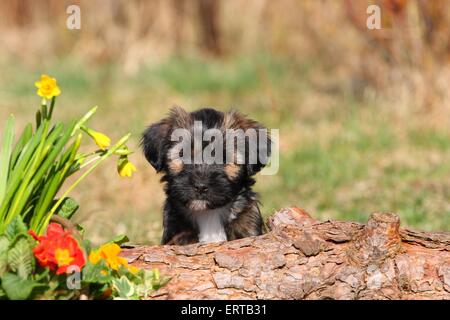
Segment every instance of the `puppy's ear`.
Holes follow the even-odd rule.
[[[141,146],[143,150],[145,157],[154,168],[159,173],[163,168],[166,160],[167,144],[168,135],[170,130],[170,125],[165,119],[148,127],[144,132],[142,136],[141,142]]]
[[[246,135],[245,152],[245,165],[248,176],[252,176],[261,170],[268,162],[271,152],[271,139],[268,130],[258,122],[253,120],[238,112],[233,110],[225,114],[222,127],[225,129],[243,130]],[[253,129],[256,133],[257,141],[256,145],[249,145],[249,141],[247,134],[249,129]],[[250,152],[256,152],[256,163],[250,163]]]
[[[169,111],[169,116],[157,123],[153,124],[145,130],[142,136],[141,144],[145,157],[158,173],[159,172],[164,169],[167,159],[167,153],[171,145],[170,136],[172,129],[183,128],[188,129],[192,122],[191,115],[182,108],[178,106],[173,106]]]
[[[271,153],[271,140],[270,135],[267,129],[259,124],[252,129],[255,129],[257,133],[257,138],[258,144],[257,142],[256,150],[257,162],[253,164],[246,162],[247,172],[249,176],[255,175],[257,173],[263,168],[265,167],[269,160]],[[247,149],[246,161],[248,161],[248,152],[252,150],[252,147],[248,146],[248,143],[246,143]]]
[[[168,122],[172,123],[173,127],[176,128],[190,129],[193,124],[193,120],[190,114],[180,106],[172,106],[174,107],[170,108],[169,113]]]

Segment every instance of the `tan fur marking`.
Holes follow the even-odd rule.
[[[178,159],[169,160],[168,164],[169,168],[172,172],[176,174],[182,171],[184,166],[183,167],[183,163],[181,159],[177,158]]]
[[[230,180],[234,180],[238,175],[240,170],[240,166],[236,164],[226,164],[224,168],[224,170],[226,174]]]
[[[224,114],[222,129],[224,130],[233,128],[235,115],[235,111],[230,111]]]
[[[190,129],[193,123],[192,119],[190,114],[181,107],[177,106],[173,106],[170,110],[169,113],[169,117],[175,128],[181,128]]]
[[[246,130],[252,128],[257,129],[262,128],[260,124],[257,122],[253,120],[248,118],[244,115],[234,110],[225,113],[223,123],[223,127],[225,130],[228,129],[241,129],[245,131]]]

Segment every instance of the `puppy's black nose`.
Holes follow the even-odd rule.
[[[197,183],[195,183],[194,186],[195,190],[199,193],[206,193],[208,189],[206,184],[205,184],[201,182]]]

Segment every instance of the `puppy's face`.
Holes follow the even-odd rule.
[[[168,190],[170,195],[173,199],[177,199],[191,211],[203,211],[218,208],[224,206],[232,200],[234,196],[238,191],[238,181],[227,175],[223,165],[207,165],[185,164],[183,170],[176,173],[170,173],[172,179]]]
[[[223,113],[212,109],[203,109],[190,113],[177,106],[170,110],[169,116],[150,126],[143,134],[142,145],[145,156],[156,171],[164,174],[163,181],[167,182],[166,192],[171,199],[180,203],[192,212],[200,212],[225,206],[232,201],[244,186],[254,184],[250,177],[259,171],[265,165],[259,159],[255,162],[249,162],[248,139],[243,151],[236,147],[237,140],[227,145],[228,129],[245,131],[249,129],[259,130],[264,128],[256,122],[247,118],[236,112]],[[270,153],[270,140],[268,140],[264,151],[268,157]],[[209,130],[213,129],[213,136],[207,134]],[[206,159],[205,155],[211,156],[215,160]],[[237,148],[230,149],[230,144]],[[258,153],[261,146],[258,143]]]

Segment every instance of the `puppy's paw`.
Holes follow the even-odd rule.
[[[164,244],[171,245],[186,245],[195,243],[199,242],[198,236],[192,231],[184,231],[175,235],[166,243]]]

